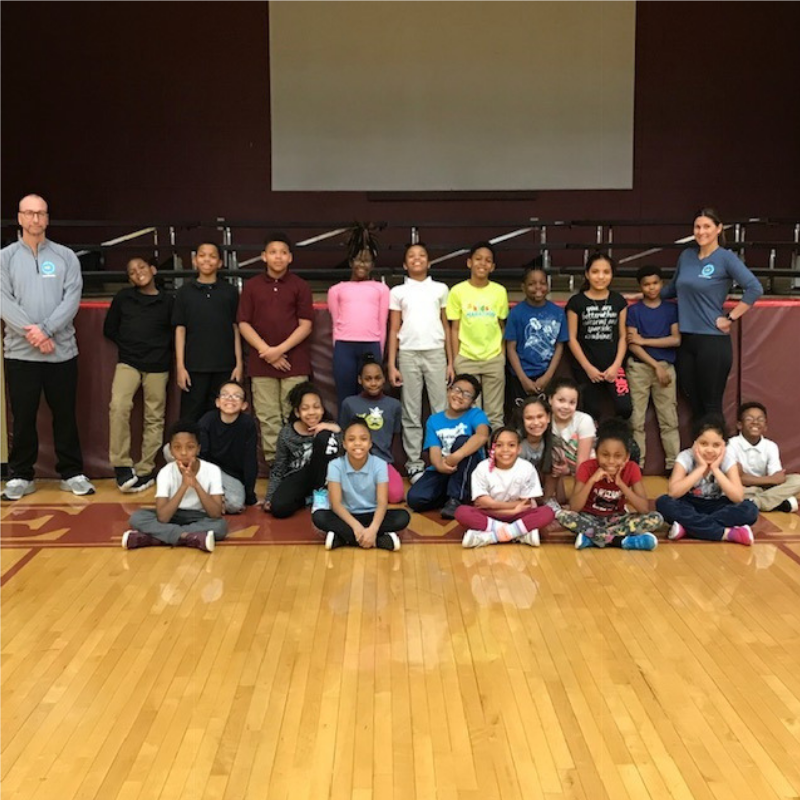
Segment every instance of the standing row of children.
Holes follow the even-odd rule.
[[[402,501],[402,479],[392,464],[392,434],[402,431],[412,486],[407,503],[416,510],[440,507],[449,518],[474,495],[471,476],[493,427],[501,441],[494,440],[493,451],[503,451],[484,477],[496,479],[507,471],[510,430],[502,430],[506,352],[512,372],[508,390],[523,405],[524,436],[517,435],[517,446],[542,466],[544,488],[564,502],[563,476],[587,463],[596,437],[592,416],[576,410],[579,388],[568,381],[552,381],[567,340],[582,384],[585,407],[597,414],[602,391],[609,393],[621,418],[640,407],[641,429],[633,428],[643,454],[643,413],[652,390],[669,466],[678,456],[674,361],[679,337],[674,305],[660,302],[661,277],[655,269],[639,271],[644,298],[626,317],[627,303],[610,286],[615,264],[600,253],[587,262],[585,287],[567,303],[567,315],[547,299],[547,279],[542,270],[528,269],[522,282],[526,300],[509,313],[506,289],[488,279],[494,267],[494,249],[485,241],[472,247],[467,263],[471,277],[451,290],[428,276],[428,254],[423,244],[409,245],[403,261],[409,280],[389,292],[385,285],[368,280],[375,254],[367,249],[351,259],[352,278],[330,290],[340,425],[327,416],[319,392],[307,383],[311,365],[307,345],[313,314],[309,285],[287,270],[292,258],[288,239],[274,234],[264,245],[265,274],[247,282],[237,309],[235,291],[216,276],[222,262],[216,245],[202,244],[194,260],[199,277],[179,290],[174,304],[154,286],[155,269],[136,258],[127,267],[132,287],[114,298],[105,331],[120,346],[120,360],[112,391],[112,458],[121,490],[137,491],[153,484],[152,467],[161,437],[166,370],[153,382],[137,345],[154,343],[156,330],[174,331],[183,420],[199,416],[208,455],[215,451],[210,439],[227,441],[226,476],[238,491],[237,497],[224,496],[228,514],[255,502],[254,450],[254,422],[245,411],[239,331],[250,345],[249,370],[266,459],[275,458],[265,509],[280,517],[294,513],[318,493],[313,512],[329,511],[322,490],[334,459],[341,458],[341,425],[356,414],[387,471],[387,502]],[[610,499],[624,479],[607,464],[591,481],[578,479],[572,498],[597,509],[597,494]],[[128,421],[138,378],[145,390],[145,426],[142,461],[134,467],[129,457]],[[403,386],[402,404],[382,393],[385,377],[380,362],[389,310],[388,375],[393,386]],[[526,523],[508,512],[520,497],[494,500],[488,505],[524,536],[547,522],[521,532]],[[144,308],[152,312],[146,337],[125,323],[125,303],[133,305],[139,322]],[[422,443],[421,404],[424,388],[432,411]],[[522,399],[547,387],[553,404],[552,423],[547,402]],[[621,362],[629,346],[631,388]],[[470,525],[465,542],[486,540],[471,533],[487,533]],[[554,437],[537,436],[544,418]],[[424,471],[423,450],[429,451],[431,466]],[[472,407],[482,392],[484,410]],[[509,495],[511,488],[490,490],[486,492]],[[605,478],[617,488],[599,485]]]

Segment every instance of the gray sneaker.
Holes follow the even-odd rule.
[[[60,482],[60,489],[63,491],[68,491],[77,496],[83,496],[95,493],[95,488],[84,475],[77,475]]]
[[[6,482],[5,489],[2,495],[2,500],[12,501],[16,501],[27,495],[32,494],[35,490],[35,486],[34,482],[19,478],[12,478]]]

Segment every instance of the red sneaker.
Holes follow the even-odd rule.
[[[669,540],[674,541],[680,540],[686,536],[686,532],[684,527],[678,523],[673,523],[668,532],[667,536]]]
[[[215,540],[213,531],[195,532],[186,533],[185,538],[180,538],[177,544],[182,546],[193,547],[209,553],[214,551],[215,545]]]
[[[163,544],[161,541],[145,533],[135,530],[128,530],[123,535],[121,543],[122,547],[129,550],[152,546],[159,546]]]

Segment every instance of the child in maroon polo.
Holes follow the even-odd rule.
[[[249,345],[248,371],[251,378],[253,403],[260,424],[264,456],[268,463],[274,459],[278,434],[291,410],[287,397],[293,387],[309,379],[311,370],[308,338],[312,330],[313,310],[312,294],[308,283],[288,270],[292,261],[291,244],[285,233],[275,233],[268,236],[261,256],[266,266],[265,274],[251,279],[245,285],[240,299],[238,315],[239,330]]]

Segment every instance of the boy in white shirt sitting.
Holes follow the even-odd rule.
[[[800,474],[786,474],[781,462],[777,444],[763,436],[767,429],[767,412],[763,403],[749,402],[741,405],[738,410],[738,424],[739,435],[729,440],[728,444],[738,463],[746,498],[752,500],[761,511],[797,512],[798,508],[798,495],[800,491]]]
[[[218,466],[197,458],[200,450],[198,425],[193,422],[179,421],[170,428],[169,441],[171,453],[175,460],[159,471],[156,481],[156,510],[140,509],[132,514],[129,521],[131,528],[122,537],[122,548],[131,549],[157,545],[186,546],[209,552],[213,551],[216,540],[224,539],[227,533],[227,525],[222,516],[223,500],[222,473]]]

